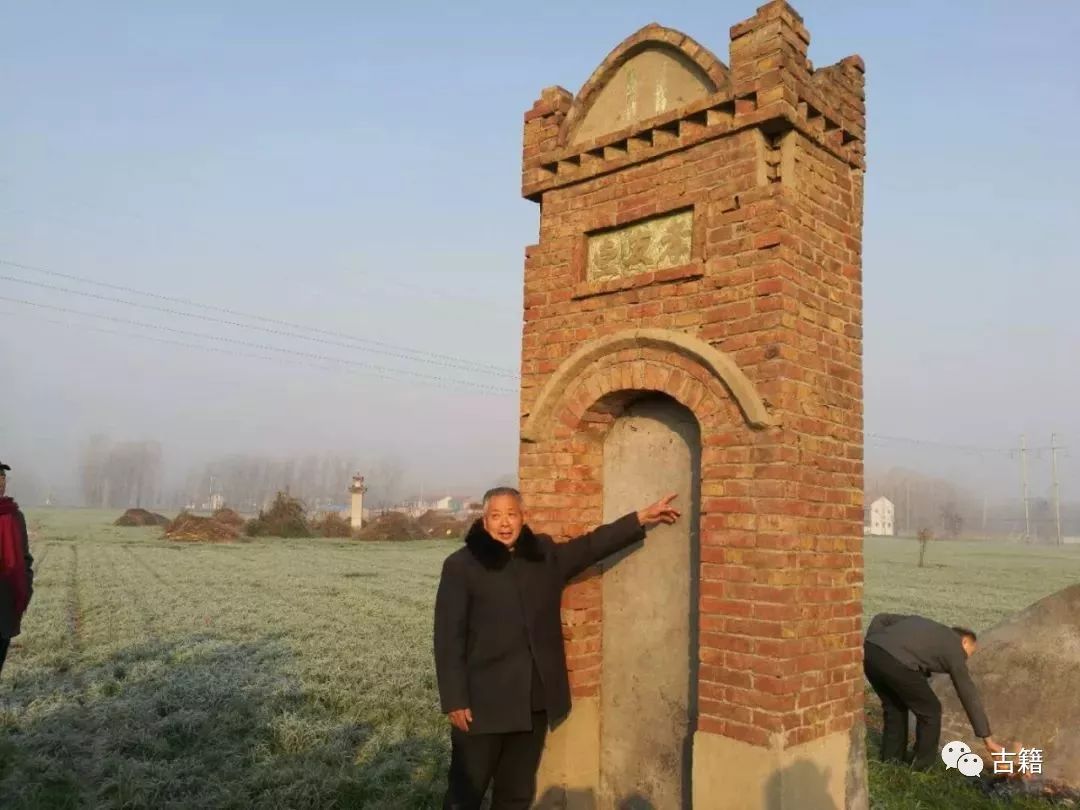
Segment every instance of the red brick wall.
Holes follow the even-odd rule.
[[[779,425],[760,430],[749,426],[722,382],[682,354],[653,347],[625,349],[598,360],[560,393],[559,406],[538,441],[521,445],[520,478],[533,527],[566,538],[599,523],[603,510],[602,436],[632,392],[663,392],[692,409],[702,428],[699,728],[764,746],[778,734],[787,746],[849,728],[861,707],[862,470],[861,251],[863,129],[862,66],[857,57],[813,73],[805,58],[808,33],[786,3],[772,3],[732,30],[730,83],[705,102],[590,144],[567,148],[565,118],[574,100],[562,88],[548,88],[526,116],[523,191],[541,204],[540,243],[526,249],[521,411],[529,414],[542,387],[565,359],[586,342],[634,327],[662,328],[696,336],[729,355],[757,388]],[[614,283],[589,284],[584,279],[582,249],[586,232],[692,206],[695,212],[693,257],[689,265]],[[563,609],[571,684],[576,695],[595,694],[600,685],[602,601],[599,579],[594,575],[568,589]]]

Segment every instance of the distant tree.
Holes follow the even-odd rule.
[[[925,557],[928,543],[933,539],[933,533],[927,528],[919,529],[918,538],[920,545],[920,549],[918,565],[920,568],[924,567]]]
[[[1028,538],[1029,542],[1037,541],[1041,538],[1052,537],[1056,536],[1056,527],[1052,504],[1049,499],[1042,497],[1032,497],[1029,502],[1029,509],[1032,537]]]
[[[943,506],[941,510],[942,526],[945,533],[951,537],[958,537],[962,531],[963,525],[963,519],[956,507],[955,503],[950,501]]]
[[[895,524],[899,533],[909,536],[915,536],[919,526],[940,526],[942,507],[951,502],[955,511],[963,517],[965,524],[971,525],[980,521],[982,514],[982,497],[976,497],[964,489],[956,482],[926,475],[910,469],[895,467],[886,471],[867,474],[865,493],[867,504],[883,494],[895,504]]]
[[[130,441],[116,444],[109,451],[104,474],[107,491],[106,505],[112,508],[126,508],[133,505],[141,506],[144,499],[148,501],[156,498],[161,472],[162,453],[160,444],[155,441]]]
[[[102,434],[95,434],[84,444],[81,454],[79,475],[81,492],[85,506],[96,508],[101,508],[105,507],[106,489],[105,471],[111,446],[110,440]]]
[[[298,460],[257,455],[231,455],[220,457],[192,470],[187,479],[188,502],[203,504],[210,495],[210,480],[213,479],[213,491],[224,496],[226,503],[243,511],[255,511],[269,509],[278,492],[285,492],[304,501],[311,507],[317,509],[328,504],[339,504],[345,499],[352,472],[356,469],[354,460],[338,456],[311,453],[298,456]]]
[[[112,443],[105,435],[95,434],[84,444],[81,454],[79,471],[80,487],[85,505],[98,508],[124,508],[154,504],[159,498],[162,470],[162,448],[159,442],[146,440]]]
[[[283,492],[278,492],[269,509],[261,510],[257,518],[248,521],[245,527],[245,533],[249,536],[269,536],[287,538],[305,538],[311,536],[311,528],[307,520],[305,507],[302,501]]]
[[[383,457],[373,469],[370,475],[366,476],[365,481],[369,486],[368,497],[375,508],[384,509],[395,505],[400,501],[404,476],[404,468],[400,460],[394,457]]]

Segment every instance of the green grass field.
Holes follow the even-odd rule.
[[[438,710],[431,651],[432,604],[441,560],[454,546],[453,542],[377,543],[266,540],[224,545],[186,545],[161,541],[159,529],[114,529],[111,512],[45,511],[30,514],[37,574],[35,597],[0,683],[0,808],[20,808],[425,808],[439,805],[449,747],[445,723]],[[966,543],[932,546],[925,569],[916,569],[917,543],[875,539],[867,542],[866,612],[911,610],[982,629],[1080,577],[1080,551]],[[873,807],[892,810],[989,806],[954,773],[928,778],[871,764]]]

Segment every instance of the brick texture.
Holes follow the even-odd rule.
[[[861,256],[865,114],[862,62],[857,56],[815,71],[807,59],[809,35],[799,15],[784,2],[773,2],[731,29],[730,68],[692,41],[653,25],[636,34],[614,54],[661,41],[709,67],[719,84],[714,97],[580,148],[576,156],[565,144],[566,115],[585,103],[605,74],[599,69],[576,100],[562,88],[547,88],[525,117],[522,193],[541,203],[539,242],[525,250],[521,408],[528,415],[542,387],[566,358],[587,341],[635,327],[661,328],[693,335],[727,354],[750,379],[778,423],[765,429],[751,429],[723,384],[682,354],[653,347],[624,349],[599,359],[567,385],[539,441],[521,444],[520,479],[533,526],[564,538],[600,523],[603,503],[602,438],[623,407],[641,392],[663,392],[689,407],[702,426],[699,728],[758,745],[794,745],[850,728],[862,706],[861,650],[863,429]],[[589,231],[691,206],[695,213],[693,265],[628,283],[591,285],[583,278],[580,249]],[[567,590],[562,609],[572,688],[576,695],[595,695],[601,681],[603,603],[599,579],[591,573]],[[601,68],[618,66],[615,54]]]

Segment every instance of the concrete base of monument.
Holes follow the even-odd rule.
[[[570,716],[548,736],[538,775],[537,808],[544,810],[594,810],[597,806],[596,791],[599,784],[600,756],[599,698],[575,698]]]
[[[861,741],[861,728],[849,733],[837,733],[788,749],[767,749],[719,735],[699,732],[694,739],[693,810],[865,810],[867,806],[865,746]]]
[[[861,723],[844,733],[838,733],[788,749],[766,749],[715,734],[699,732],[694,735],[693,748],[692,808],[698,810],[865,810],[868,806],[865,729]],[[636,795],[607,800],[600,795],[600,715],[598,698],[578,698],[569,718],[549,736],[539,772],[536,809],[549,810],[660,810]]]

